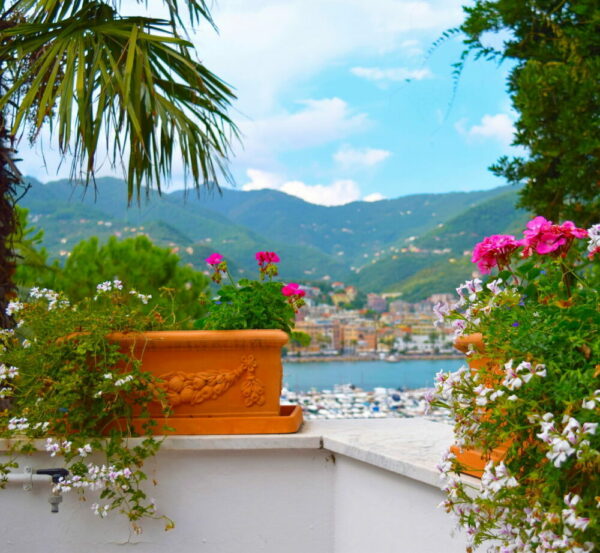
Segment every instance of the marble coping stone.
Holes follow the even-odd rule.
[[[176,436],[166,437],[162,445],[163,450],[179,451],[238,450],[324,449],[436,487],[442,486],[436,466],[442,455],[453,442],[453,431],[450,425],[419,418],[390,418],[374,420],[354,419],[323,421],[306,421],[298,433],[290,434]],[[466,476],[465,480],[479,488],[479,480]],[[6,442],[0,443],[0,450],[6,450]],[[39,440],[38,448],[43,450],[43,442]],[[129,439],[132,446],[139,439]]]

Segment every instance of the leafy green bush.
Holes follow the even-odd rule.
[[[94,296],[97,282],[118,279],[141,293],[151,296],[151,305],[157,305],[173,313],[180,326],[186,326],[203,314],[209,280],[206,276],[190,267],[181,265],[179,257],[167,248],[160,248],[144,236],[122,240],[112,237],[104,244],[100,244],[98,238],[93,237],[76,245],[62,267],[56,262],[50,267],[28,265],[19,269],[17,275],[20,286],[39,286],[63,292],[73,303]]]
[[[221,285],[218,296],[210,305],[206,316],[196,321],[195,327],[201,329],[219,330],[266,329],[280,329],[290,334],[294,325],[295,313],[304,303],[305,292],[294,283],[286,285],[271,279],[278,274],[277,264],[280,258],[273,252],[258,252],[256,256],[259,266],[259,280],[240,279],[237,284],[229,273],[226,262],[220,254],[214,253],[205,260],[213,269],[213,280]],[[229,284],[222,284],[223,274],[228,280]]]
[[[480,490],[471,488],[465,481],[450,475],[465,469],[450,451],[439,466],[443,477],[447,478],[445,510],[455,513],[475,545],[491,539],[497,540],[488,551],[519,553],[593,551],[600,529],[598,502],[600,495],[600,328],[598,263],[600,254],[600,224],[586,231],[567,222],[557,226],[539,216],[528,223],[524,239],[517,241],[513,236],[499,235],[488,237],[476,247],[473,259],[484,273],[497,266],[500,272],[486,283],[476,278],[459,288],[460,300],[453,308],[437,305],[438,314],[451,320],[457,335],[483,333],[484,351],[469,351],[471,359],[489,358],[493,362],[476,371],[465,367],[454,373],[438,374],[436,392],[430,399],[436,405],[449,407],[455,418],[455,433],[459,447],[479,449],[487,459],[495,448],[510,443],[503,461],[489,460],[483,472]],[[586,236],[590,238],[587,257],[578,241]]]
[[[151,400],[166,403],[154,377],[142,370],[140,362],[132,358],[110,339],[110,332],[140,331],[167,328],[168,315],[157,308],[147,309],[147,297],[134,290],[128,290],[118,281],[108,281],[98,286],[94,297],[87,297],[75,305],[71,304],[64,294],[45,289],[32,288],[28,302],[10,302],[6,312],[16,320],[17,328],[0,330],[0,397],[10,403],[10,408],[0,413],[0,437],[10,438],[10,453],[14,456],[34,451],[36,439],[45,439],[45,449],[52,457],[61,456],[70,475],[54,486],[57,492],[74,491],[83,495],[100,495],[91,508],[101,517],[113,510],[124,514],[131,522],[134,530],[140,530],[137,521],[143,517],[162,518],[171,527],[171,520],[157,514],[155,506],[143,490],[145,475],[142,468],[145,459],[157,452],[160,442],[151,436],[156,429],[149,418],[143,432],[149,436],[136,446],[128,447],[126,438],[131,435],[132,403],[143,417]],[[0,464],[0,475],[5,474],[17,465],[12,460]]]

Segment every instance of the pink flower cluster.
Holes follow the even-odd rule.
[[[275,252],[262,251],[256,252],[255,257],[258,262],[259,266],[262,266],[266,264],[272,263],[276,263],[280,262],[279,256]]]
[[[222,279],[222,274],[227,274],[227,264],[222,255],[218,253],[214,253],[205,259],[205,262],[211,266],[213,270],[213,274],[211,275],[211,279],[216,283],[220,283]]]
[[[222,262],[224,258],[221,254],[217,253],[213,253],[208,257],[205,260],[206,263],[212,266],[214,266],[218,265]]]
[[[565,256],[575,238],[581,239],[588,237],[588,231],[577,227],[570,220],[559,225],[555,224],[541,216],[537,216],[527,223],[523,239],[517,241],[513,235],[494,235],[487,237],[475,246],[472,258],[472,262],[476,263],[481,273],[486,274],[490,273],[491,269],[496,266],[501,270],[509,266],[510,257],[517,248],[523,247],[522,256],[526,258],[535,253],[542,255],[552,254],[556,256]]]
[[[295,283],[289,283],[283,287],[281,291],[284,296],[289,297],[294,296],[305,297],[305,291],[300,288],[299,284]]]
[[[279,256],[275,252],[263,251],[259,251],[261,252],[256,252],[255,257],[258,262],[260,273],[261,281],[267,275],[271,277],[278,275],[278,269],[276,263],[280,262]]]
[[[508,265],[511,254],[522,244],[511,235],[493,235],[487,237],[481,242],[476,245],[473,252],[472,262],[477,264],[479,271],[483,274],[491,273],[491,269],[497,265],[501,270]]]
[[[290,304],[296,312],[304,305],[304,297],[307,293],[296,283],[290,283],[282,287],[281,291],[283,295],[287,297]]]
[[[589,235],[585,229],[577,228],[573,222],[567,221],[560,225],[555,224],[541,216],[538,216],[526,224],[527,227],[523,234],[525,238],[519,242],[524,247],[523,256],[527,257],[531,256],[533,252],[543,255],[553,253],[565,256],[575,238],[585,238]]]

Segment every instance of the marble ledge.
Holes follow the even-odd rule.
[[[166,437],[160,449],[169,451],[264,450],[317,449],[325,449],[334,453],[437,487],[441,486],[439,475],[435,467],[444,451],[453,443],[453,431],[450,425],[434,422],[420,418],[391,418],[374,420],[357,419],[322,421],[307,421],[297,434],[174,436]],[[467,481],[477,484],[478,480],[466,476]],[[6,442],[0,443],[0,450],[6,450]],[[43,450],[43,442],[39,441],[38,448]],[[130,439],[131,446],[139,439]]]

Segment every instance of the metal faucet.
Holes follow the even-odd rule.
[[[46,469],[37,469],[36,474],[48,475],[51,476],[52,482],[54,484],[58,484],[60,480],[66,478],[69,474],[69,470],[62,468],[50,468]],[[63,499],[60,491],[56,491],[54,486],[48,501],[51,506],[51,513],[59,513],[59,505]]]

